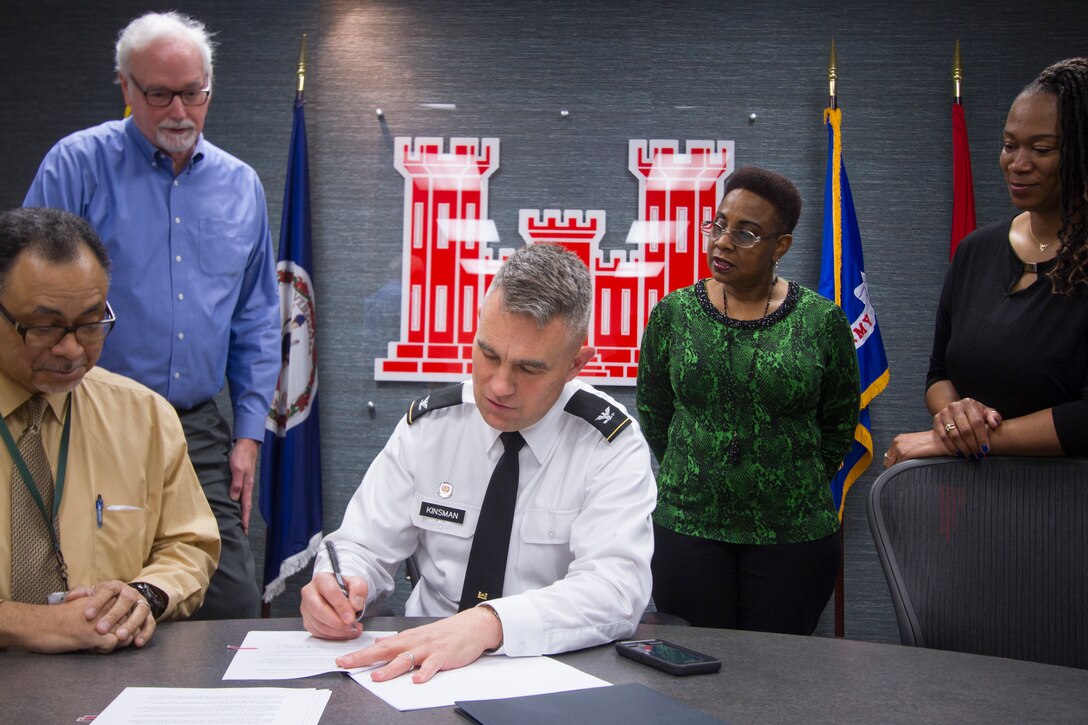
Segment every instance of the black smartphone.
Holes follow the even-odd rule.
[[[646,640],[622,641],[616,643],[615,648],[620,655],[637,661],[676,676],[680,676],[718,672],[721,668],[721,660],[682,646],[658,639],[648,639]]]

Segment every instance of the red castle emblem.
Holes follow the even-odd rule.
[[[664,295],[709,275],[706,265],[706,242],[699,229],[700,222],[713,217],[725,177],[733,170],[733,141],[688,141],[683,153],[675,140],[630,140],[628,150],[628,168],[639,180],[639,217],[630,224],[624,248],[602,250],[599,245],[607,230],[604,210],[520,209],[518,230],[525,243],[556,243],[573,250],[589,267],[594,289],[594,314],[587,342],[599,352],[579,376],[598,385],[635,385],[641,335],[651,310]],[[398,137],[395,142],[395,166],[405,179],[405,189],[400,340],[388,343],[388,356],[375,360],[375,379],[395,381],[459,381],[471,374],[471,350],[478,307],[499,266],[514,248],[501,248],[496,256],[487,243],[500,241],[495,225],[488,217],[488,181],[499,165],[499,139],[452,138],[447,153],[440,138]]]

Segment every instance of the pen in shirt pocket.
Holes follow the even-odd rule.
[[[138,506],[119,504],[113,504],[106,506],[100,493],[96,499],[95,508],[96,506],[96,515],[97,527],[101,529],[103,525],[103,512],[106,511],[116,512],[121,511],[138,511],[143,510]]]

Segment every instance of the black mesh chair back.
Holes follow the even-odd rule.
[[[873,484],[868,501],[869,524],[892,597],[903,644],[1088,668],[1088,460],[1067,458],[1038,458],[997,457],[974,463],[951,457],[904,462],[884,472]]]

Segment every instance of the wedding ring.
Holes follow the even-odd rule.
[[[884,459],[888,459],[890,457],[888,452],[883,453],[883,457]]]
[[[416,666],[416,660],[414,654],[410,651],[404,651],[397,656],[400,657],[408,657],[410,662],[409,671],[414,670]]]
[[[945,424],[944,425],[944,429],[949,433],[957,428],[957,425],[954,423],[947,423]]]
[[[141,598],[135,603],[130,611],[133,611],[141,604],[147,607],[149,612],[151,612],[151,608],[148,602]]]

